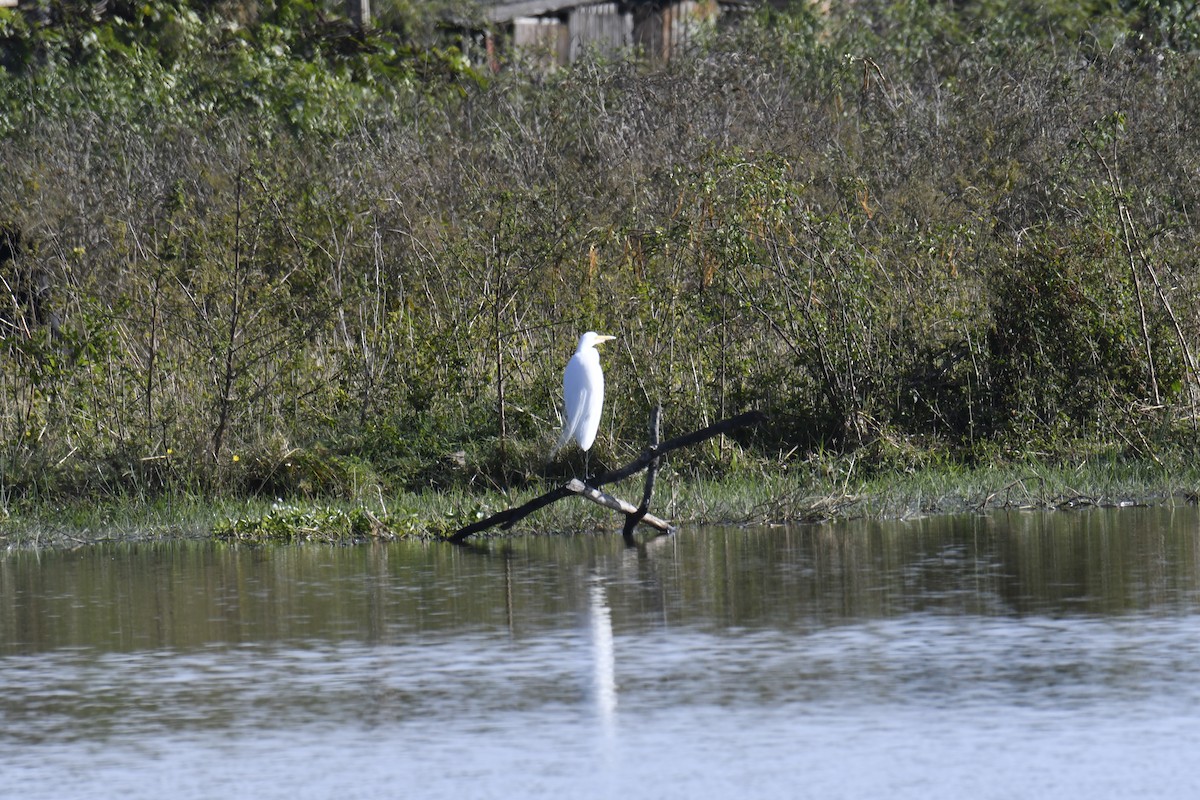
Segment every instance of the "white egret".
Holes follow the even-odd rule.
[[[585,478],[587,470],[587,454],[595,439],[599,426],[604,399],[604,380],[596,345],[617,338],[588,331],[580,337],[576,351],[568,363],[563,378],[565,420],[561,435],[551,457],[570,441],[573,436],[585,454]]]

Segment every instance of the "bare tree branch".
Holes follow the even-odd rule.
[[[632,525],[640,521],[664,531],[672,529],[669,524],[645,512],[653,491],[654,477],[659,459],[671,451],[696,444],[736,429],[761,424],[766,418],[761,411],[750,411],[718,422],[705,428],[657,444],[657,410],[652,416],[651,445],[638,458],[626,465],[590,479],[584,484],[576,479],[535,498],[518,507],[507,509],[460,529],[449,537],[449,541],[460,543],[470,536],[493,527],[509,529],[517,522],[536,511],[572,494],[579,494],[593,501],[627,514],[627,539],[633,530],[628,521],[633,516],[641,515]],[[601,486],[619,481],[650,467],[641,509],[597,490]],[[608,500],[615,502],[615,506],[609,504]]]

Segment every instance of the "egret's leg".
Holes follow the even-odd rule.
[[[584,483],[587,484],[590,479],[589,467],[590,457],[590,450],[585,452],[585,467],[584,474],[585,472]]]

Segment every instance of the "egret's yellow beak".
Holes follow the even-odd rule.
[[[594,340],[594,344],[600,344],[612,340],[616,339],[618,337],[611,335],[597,335]]]

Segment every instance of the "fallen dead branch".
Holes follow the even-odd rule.
[[[649,513],[658,466],[662,457],[672,451],[699,443],[714,437],[737,429],[760,424],[766,419],[760,411],[750,411],[721,421],[702,429],[658,443],[660,407],[656,407],[651,414],[649,446],[633,461],[626,465],[583,481],[575,479],[519,506],[502,511],[458,530],[449,537],[451,542],[461,543],[469,536],[494,527],[509,529],[517,522],[538,510],[571,495],[577,495],[625,515],[624,539],[631,543],[633,531],[639,523],[644,523],[664,533],[674,530],[669,523]],[[647,472],[642,502],[639,507],[601,491],[600,487],[630,477],[643,470]]]

